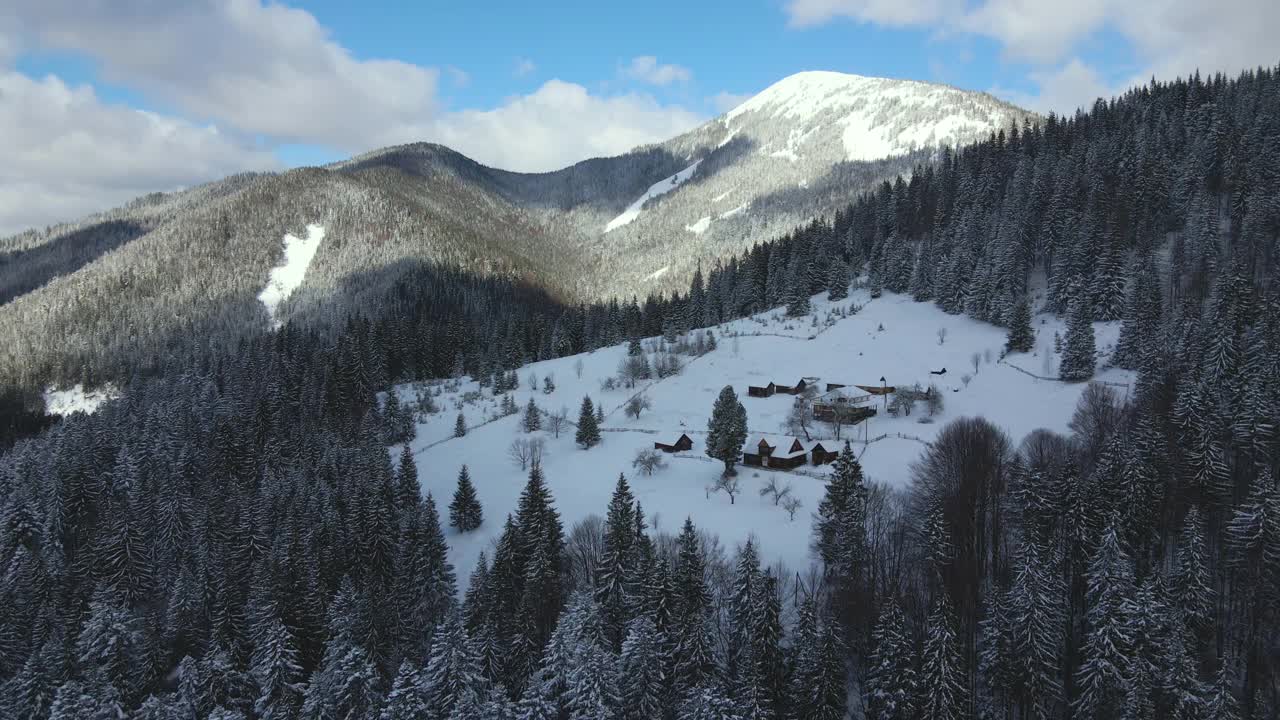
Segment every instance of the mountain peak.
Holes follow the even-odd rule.
[[[982,92],[963,90],[946,85],[918,81],[871,77],[828,71],[806,71],[787,76],[725,114],[719,121],[727,128],[782,122],[806,135],[822,126],[840,128],[847,160],[872,161],[929,147],[961,145],[985,137],[988,133],[1035,116]]]

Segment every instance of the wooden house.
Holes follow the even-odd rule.
[[[655,449],[670,453],[672,453],[690,450],[693,446],[693,441],[688,435],[682,433],[677,440],[673,443],[668,444],[660,442],[654,442]]]
[[[776,385],[771,381],[767,386],[748,386],[748,396],[753,397],[770,397],[774,395],[776,391]]]
[[[826,383],[825,388],[825,392],[830,392],[834,390],[846,387],[844,384],[834,383]]]
[[[770,445],[768,441],[762,438],[756,444],[749,443],[742,448],[744,465],[778,469],[791,469],[805,464],[808,459],[808,453],[803,443],[796,438],[788,438],[777,445]]]
[[[832,462],[839,456],[840,450],[829,450],[820,442],[816,442],[811,449],[810,454],[812,464],[817,466]]]
[[[873,394],[864,392],[860,385],[852,388],[841,386],[833,389],[815,399],[813,405],[813,414],[816,420],[828,422],[840,421],[844,423],[855,424],[876,414],[875,408],[871,406]]]

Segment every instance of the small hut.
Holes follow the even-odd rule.
[[[764,398],[773,396],[776,391],[776,385],[771,381],[767,386],[748,386],[748,396]]]
[[[775,449],[775,447],[769,444],[767,440],[762,438],[756,443],[749,442],[742,448],[743,458],[742,463],[748,466],[765,467],[769,466],[768,461]]]
[[[808,460],[808,452],[802,442],[795,438],[788,438],[788,442],[780,443],[777,449],[768,460],[767,467],[782,469],[791,469],[805,464]],[[786,450],[782,451],[785,446]]]
[[[654,443],[654,448],[668,453],[672,453],[690,450],[693,446],[693,441],[688,435],[682,433],[676,441],[670,444],[659,442]]]
[[[806,378],[801,378],[797,384],[793,386],[775,385],[775,391],[781,394],[798,395],[802,394],[811,383]]]
[[[820,442],[816,442],[813,446],[810,453],[811,457],[811,461],[814,466],[822,465],[834,461],[840,454],[839,450],[829,450]]]

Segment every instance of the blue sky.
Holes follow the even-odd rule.
[[[199,182],[232,172],[322,163],[390,144],[420,140],[442,142],[488,164],[525,171],[546,170],[672,136],[708,119],[791,73],[817,69],[946,83],[991,93],[1034,110],[1067,112],[1153,76],[1168,78],[1199,68],[1229,72],[1278,60],[1270,28],[1280,27],[1280,3],[1269,0],[974,0],[741,0],[737,2],[641,2],[446,3],[226,0],[111,0],[20,0],[0,13],[0,153],[10,161],[0,169],[0,233],[117,204],[141,193]]]

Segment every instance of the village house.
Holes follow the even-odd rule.
[[[870,406],[874,396],[859,386],[850,387],[837,386],[815,399],[812,408],[814,418],[821,421],[855,424],[876,414],[875,408]]]
[[[770,397],[774,395],[776,391],[776,385],[771,381],[767,386],[748,386],[748,396],[753,397],[762,397],[760,398]]]
[[[688,435],[682,433],[676,441],[670,444],[659,442],[654,442],[654,448],[668,453],[672,453],[690,450],[693,446],[693,441]]]
[[[803,444],[798,438],[785,438],[777,445],[771,445],[766,439],[762,438],[754,443],[748,442],[742,449],[744,465],[777,469],[791,469],[808,463],[809,454]]]

